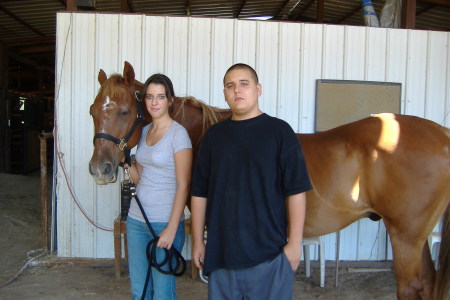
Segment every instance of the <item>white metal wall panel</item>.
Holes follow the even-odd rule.
[[[366,49],[366,56],[365,80],[374,81],[386,81],[385,75],[386,57],[386,33],[387,29],[381,28],[376,28],[379,30],[374,30],[375,28],[369,27],[365,29],[367,34]]]
[[[171,79],[179,94],[182,95],[187,93],[187,84],[186,79],[188,71],[188,65],[187,60],[188,56],[189,34],[189,18],[167,18],[168,22],[166,24],[167,31],[166,32],[166,57],[164,58],[165,62],[165,73]],[[152,29],[156,31],[160,29]]]
[[[266,112],[284,119],[298,132],[314,132],[316,79],[336,79],[402,82],[402,112],[426,117],[448,126],[450,104],[449,33],[311,24],[202,18],[102,14],[58,13],[57,39],[57,86],[56,115],[58,154],[61,158],[57,174],[58,228],[58,252],[60,256],[101,258],[113,256],[113,233],[95,228],[81,213],[70,194],[69,186],[73,186],[73,193],[89,217],[103,227],[112,228],[114,218],[120,213],[119,184],[98,187],[88,174],[88,162],[92,153],[93,123],[87,111],[98,90],[97,74],[101,67],[107,74],[122,73],[124,60],[129,61],[135,67],[136,79],[143,81],[153,73],[160,72],[169,76],[173,81],[176,94],[182,96],[191,95],[215,106],[224,107],[222,78],[227,68],[238,61],[255,66],[263,86],[261,107]],[[392,257],[391,249],[386,249],[386,232],[383,224],[365,219],[349,226],[341,231],[341,260],[379,260]],[[325,236],[326,259],[335,259],[336,233]],[[66,167],[67,182],[62,166]]]
[[[447,36],[438,34],[434,32],[429,32],[428,39],[428,46],[427,53],[428,51],[427,62],[425,100],[425,118],[431,118],[439,121],[439,123],[444,121],[447,111],[441,108],[445,107],[446,98],[446,94],[440,92],[440,88],[446,85],[446,73],[449,71],[440,66],[448,64],[447,60],[448,42]]]
[[[282,23],[257,22],[257,27],[256,62],[254,66],[258,71],[259,80],[264,83],[260,103],[261,110],[266,112],[271,115],[276,115],[277,113],[278,76],[272,76],[275,74],[279,74],[278,68],[279,64],[279,57],[278,53],[279,47],[279,25]]]
[[[55,88],[56,103],[55,104],[55,140],[57,155],[61,156],[70,138],[70,129],[72,125],[70,121],[66,122],[65,120],[70,120],[71,109],[64,109],[65,106],[70,108],[72,105],[71,101],[72,85],[71,86],[73,68],[71,59],[72,55],[72,27],[73,15],[67,16],[57,15],[57,34],[59,42],[56,48],[56,66],[58,79]],[[63,242],[58,244],[58,253],[62,256],[70,256],[72,247],[70,242],[71,232],[73,225],[71,216],[74,212],[74,204],[70,197],[70,190],[63,172],[66,166],[58,164],[56,192],[58,200],[57,207],[57,225],[58,240],[62,239]],[[66,157],[62,157],[62,162],[66,161]]]
[[[405,86],[406,90],[405,100],[405,109],[404,113],[417,116],[424,117],[425,109],[425,97],[427,70],[426,68],[428,44],[427,46],[429,32],[421,31],[408,31],[408,38],[407,60],[407,74]]]
[[[405,102],[405,87],[407,67],[407,58],[408,36],[406,30],[398,29],[400,30],[387,30],[387,46],[386,50],[387,54],[386,61],[386,81],[391,82],[399,82],[402,84],[401,89],[401,111],[404,112]]]
[[[95,96],[100,86],[97,78],[99,70],[102,69],[108,74],[119,73],[123,64],[116,61],[120,54],[120,45],[118,42],[120,36],[119,23],[120,15],[110,15],[100,14],[95,16],[95,29],[91,32],[96,36],[89,42],[95,45],[95,53],[98,55],[92,55],[92,51],[85,55],[93,56],[95,60],[89,68],[89,74],[93,74],[92,78],[83,74],[93,87]],[[96,205],[96,216],[87,211],[87,214],[96,221],[98,225],[112,229],[111,216],[117,217],[120,212],[120,201],[115,200],[120,197],[118,184],[114,184],[105,186],[98,186],[93,181],[85,178],[91,183],[94,195],[91,199]],[[78,254],[73,256],[91,256],[97,258],[108,257],[113,246],[113,242],[110,237],[112,233],[108,231],[95,230],[96,240],[104,241],[100,243],[95,243],[95,248],[89,253]],[[92,137],[94,132],[92,118],[85,125],[88,129],[85,139]],[[88,152],[85,159],[81,165],[86,171],[92,152]],[[92,94],[85,99],[84,109],[88,109],[93,102]],[[84,142],[92,146],[92,141],[86,141]],[[79,58],[84,61],[84,56]],[[82,241],[79,247],[83,247]],[[88,224],[91,228],[92,224]]]
[[[324,25],[314,24],[302,24],[300,33],[301,35],[301,44],[302,46],[301,53],[300,80],[301,78],[300,89],[301,96],[299,100],[302,106],[300,118],[300,126],[297,130],[297,132],[310,133],[314,132],[315,97],[316,79],[322,78],[321,72],[322,68],[322,53],[323,41],[322,37]],[[295,73],[296,69],[291,69],[290,72]]]
[[[144,66],[143,72],[139,78],[144,83],[147,77],[154,73],[165,73],[165,66],[166,58],[165,60],[166,47],[167,47],[165,42],[166,38],[166,17],[144,17],[144,24],[145,28],[142,33],[141,44],[139,41],[135,41],[142,49],[143,53],[141,62]],[[177,89],[174,93],[178,93],[178,86]],[[137,62],[133,64],[133,68],[138,62]]]
[[[445,93],[446,97],[445,106],[444,112],[445,110],[444,120],[441,124],[446,126],[450,128],[450,33],[448,33],[447,36],[447,42],[446,47],[447,51],[446,58],[447,65],[446,63],[447,68],[446,75]],[[441,58],[434,58],[438,60]],[[438,89],[441,90],[441,87]]]
[[[322,67],[322,78],[333,79],[338,80],[343,79],[344,49],[343,45],[345,41],[344,37],[345,31],[345,27],[341,26],[329,26],[324,26],[323,38],[324,46],[323,50]]]
[[[72,114],[71,118],[72,122],[81,118],[86,115],[92,98],[91,95],[97,91],[94,88],[94,81],[79,70],[85,70],[89,74],[95,73],[95,56],[91,54],[95,52],[95,34],[96,20],[94,15],[83,15],[78,18],[74,18],[74,27],[73,36],[74,44],[80,43],[84,47],[75,47],[73,55],[73,65],[80,67],[72,69],[73,75],[72,105],[70,107]],[[84,257],[90,255],[95,252],[96,242],[96,232],[89,222],[83,217],[79,210],[75,210],[73,217],[72,237],[73,253],[79,253]],[[92,187],[94,182],[86,176],[75,176],[87,171],[87,166],[85,162],[89,161],[90,157],[89,153],[85,151],[78,152],[68,151],[66,159],[70,164],[71,168],[69,174],[74,187]],[[76,193],[79,203],[86,211],[91,213],[92,218],[98,219],[97,203],[92,196],[92,190],[88,188],[76,190]],[[71,149],[75,148],[79,145],[85,145],[89,143],[86,138],[92,133],[89,126],[73,126],[70,133],[71,139]]]
[[[210,61],[209,59],[211,51],[211,27],[212,19],[189,19],[190,27],[188,69],[186,79],[187,89],[183,96],[190,95],[195,95],[196,98],[201,99],[210,99]]]
[[[365,77],[366,53],[366,31],[354,26],[344,27],[345,33],[345,42],[343,46],[344,50],[344,60],[343,71],[345,80],[360,80]]]
[[[301,116],[300,101],[300,84],[301,80],[300,76],[300,72],[291,72],[292,69],[300,70],[300,54],[301,46],[300,31],[301,25],[297,23],[280,23],[279,58],[279,62],[278,81],[276,86],[278,103],[277,108],[277,115],[282,119],[288,122],[293,128],[297,129],[299,126],[299,116]],[[266,93],[264,89],[262,93]]]
[[[257,25],[260,22],[254,21],[242,21],[234,20],[234,28],[235,34],[233,38],[233,41],[229,41],[228,47],[233,44],[234,50],[233,62],[245,62],[252,66],[256,66],[256,55],[257,51],[256,47],[258,42],[257,39],[259,33]],[[232,30],[232,28],[226,28],[226,30]]]
[[[120,18],[115,26],[119,33],[118,40],[112,40],[119,48],[119,57],[122,58],[115,72],[118,73],[122,73],[123,67],[123,60],[132,63],[135,73],[137,79],[144,80],[141,76],[143,74],[142,69],[142,52],[143,50],[141,38],[143,34],[142,30],[143,26],[143,20],[144,16],[140,15],[120,15]],[[151,48],[147,49],[151,51],[156,47],[155,45]],[[121,41],[120,43],[116,41]]]
[[[223,96],[223,81],[224,71],[231,66],[234,60],[234,50],[235,46],[234,42],[234,30],[235,20],[229,19],[213,19],[211,24],[212,28],[211,30],[212,34],[211,41],[211,54],[214,53],[214,55],[210,55],[211,68],[210,69],[210,78],[209,82],[210,86],[210,93],[209,104],[226,109],[227,105]]]

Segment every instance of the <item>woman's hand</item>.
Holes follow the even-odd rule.
[[[174,230],[168,227],[166,227],[161,233],[158,240],[157,247],[161,248],[170,249],[172,246],[173,242],[175,238],[176,233],[176,229]]]

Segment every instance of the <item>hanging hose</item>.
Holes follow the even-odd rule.
[[[1,284],[0,283],[0,288],[2,288],[10,284],[11,283],[20,276],[21,273],[34,261],[43,256],[48,254],[47,250],[46,252],[45,250],[44,252],[34,257],[30,258],[18,272],[11,278],[7,281]],[[34,250],[29,252],[28,251],[27,256],[28,256],[30,252],[35,252],[38,250]]]

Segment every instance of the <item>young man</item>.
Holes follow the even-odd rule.
[[[286,122],[267,115],[260,110],[258,100],[262,93],[262,88],[254,69],[244,64],[236,64],[229,68],[224,77],[224,96],[232,112],[232,117],[211,127],[203,138],[195,165],[192,183],[192,221],[193,243],[192,259],[198,268],[203,268],[205,274],[209,274],[208,296],[210,300],[233,299],[274,299],[279,300],[292,299],[292,289],[293,277],[301,258],[302,240],[306,205],[305,192],[312,188],[308,175],[301,146],[292,129]],[[205,223],[208,233],[206,249],[203,240],[203,234]]]

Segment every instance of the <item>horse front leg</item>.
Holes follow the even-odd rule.
[[[429,249],[426,242],[417,242],[412,239],[410,240],[406,239],[405,234],[400,234],[398,235],[391,235],[391,240],[393,248],[393,254],[394,258],[393,262],[395,275],[397,280],[397,298],[400,300],[432,300],[435,273]]]

